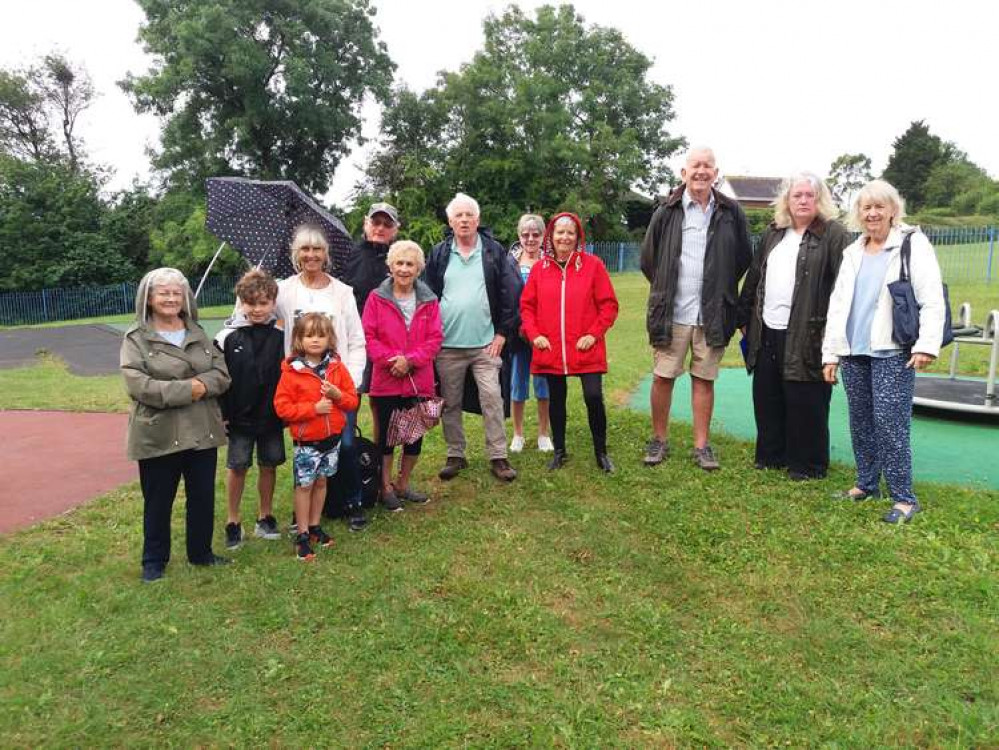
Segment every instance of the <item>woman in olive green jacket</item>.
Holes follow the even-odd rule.
[[[129,458],[138,461],[144,504],[144,543],[142,561],[142,579],[148,583],[162,577],[170,556],[170,517],[180,478],[184,478],[186,498],[186,545],[189,562],[196,565],[219,565],[230,561],[213,554],[211,544],[214,521],[214,496],[217,447],[227,441],[217,398],[229,387],[230,379],[222,355],[197,323],[197,308],[187,280],[177,269],[161,268],[147,273],[140,283],[136,294],[136,322],[126,332],[121,349],[120,366],[132,404],[129,418],[127,448]]]

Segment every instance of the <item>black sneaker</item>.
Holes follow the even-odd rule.
[[[301,533],[295,536],[295,544],[296,556],[299,561],[311,561],[315,559],[315,555],[310,544],[308,533]]]
[[[349,531],[356,532],[362,531],[368,524],[368,520],[362,511],[358,511],[351,515],[348,520]]]
[[[256,537],[271,541],[280,539],[281,535],[276,518],[271,514],[257,520],[254,531]]]
[[[328,548],[334,545],[334,541],[324,530],[321,526],[318,525],[309,527],[309,541],[323,548]]]
[[[227,549],[234,550],[240,548],[242,541],[242,529],[240,523],[227,523],[225,527],[225,544]]]
[[[398,495],[394,491],[390,490],[390,491],[382,493],[382,503],[387,511],[395,513],[403,510],[404,506],[402,501]]]
[[[144,583],[151,583],[159,580],[163,578],[165,570],[163,565],[156,563],[145,563],[142,567],[142,579]]]
[[[415,490],[410,487],[404,490],[395,489],[395,493],[398,498],[406,502],[420,505],[425,504],[431,500],[427,494]]]

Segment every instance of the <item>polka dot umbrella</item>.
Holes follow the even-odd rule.
[[[322,207],[291,181],[264,181],[233,177],[219,177],[206,180],[207,194],[206,228],[241,253],[252,265],[264,268],[278,279],[294,275],[289,249],[294,230],[303,223],[315,224],[324,231],[329,245],[332,276],[340,278],[354,246],[349,234],[342,222]]]

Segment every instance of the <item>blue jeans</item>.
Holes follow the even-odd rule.
[[[535,394],[535,399],[549,399],[548,383],[544,376],[530,376],[531,350],[519,350],[512,356],[511,367],[511,401],[518,402],[525,402],[529,397],[532,384]]]
[[[857,468],[857,488],[866,492],[873,492],[879,488],[880,478],[884,476],[892,501],[914,504],[916,498],[912,490],[912,458],[910,438],[912,404],[915,382],[915,369],[906,367],[909,356],[908,351],[898,355],[884,358],[861,356],[844,357],[841,361],[841,372],[847,397],[852,442]]]

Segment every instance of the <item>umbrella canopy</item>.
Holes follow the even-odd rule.
[[[284,278],[295,273],[291,263],[289,249],[294,230],[303,223],[312,223],[322,228],[329,244],[332,276],[341,277],[348,258],[354,251],[354,245],[343,223],[323,208],[291,181],[265,181],[231,177],[207,179],[207,203],[206,228],[238,251],[253,265],[260,265],[277,278]]]

